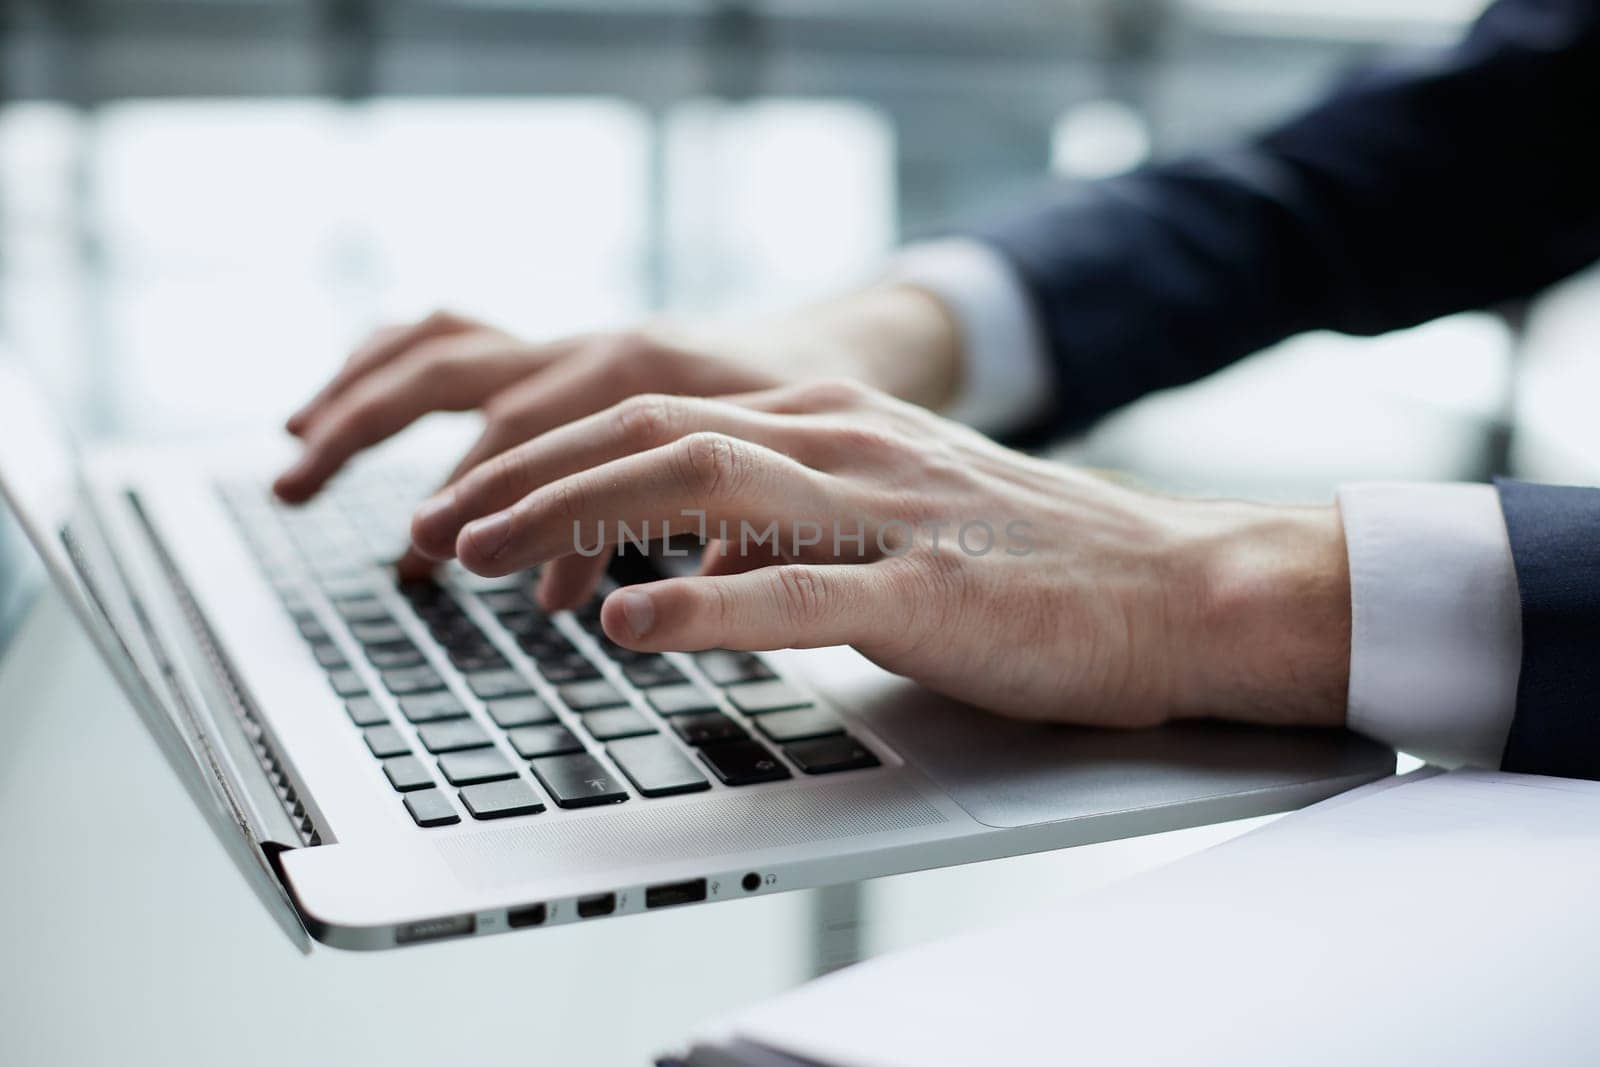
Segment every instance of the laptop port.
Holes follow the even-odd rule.
[[[543,903],[539,903],[509,910],[507,914],[507,923],[509,928],[516,929],[542,925],[547,919],[547,906]]]
[[[741,887],[746,892],[753,892],[760,888],[761,884],[761,876],[756,872],[749,872],[744,875],[741,881]]]
[[[646,908],[651,909],[704,901],[707,896],[707,881],[703,878],[688,881],[648,887],[646,891]]]
[[[476,931],[476,916],[469,914],[405,924],[397,928],[395,938],[397,944],[409,944],[440,939],[470,935]]]
[[[578,899],[576,906],[577,913],[580,918],[587,918],[608,915],[614,912],[616,904],[616,898],[614,893],[606,893]]]

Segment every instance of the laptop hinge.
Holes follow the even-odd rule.
[[[242,684],[236,671],[181,572],[167,550],[136,491],[128,488],[123,493],[156,559],[162,575],[192,637],[211,672],[215,694],[238,727],[296,837],[295,846],[313,847],[323,843],[312,817],[285,768],[285,760]],[[261,846],[271,860],[288,845],[282,842],[263,841]]]

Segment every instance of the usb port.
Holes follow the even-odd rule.
[[[541,925],[547,920],[547,906],[543,903],[539,903],[509,910],[507,914],[507,923],[509,928],[516,929]]]
[[[417,922],[403,925],[397,928],[395,937],[397,944],[408,944],[473,934],[476,926],[476,916],[470,914]]]
[[[646,891],[646,908],[651,909],[704,901],[707,896],[707,884],[705,878],[648,887]]]
[[[615,910],[616,898],[614,893],[606,893],[578,899],[576,907],[579,918],[586,918],[609,915]]]

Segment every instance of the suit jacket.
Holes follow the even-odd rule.
[[[998,221],[979,232],[1008,259],[1028,293],[1055,368],[1058,390],[1052,418],[1026,436],[1063,433],[1149,391],[1190,381],[1289,335],[1314,328],[1369,335],[1532,293],[1600,258],[1600,0],[1498,0],[1456,46],[1357,74],[1309,111],[1239,146],[1162,164],[1071,192]],[[1506,769],[1600,778],[1600,490],[1501,482],[1499,488],[1515,561],[1523,610],[1523,650],[1517,709],[1504,761]]]

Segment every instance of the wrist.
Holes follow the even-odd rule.
[[[1193,577],[1189,639],[1184,644],[1187,669],[1174,699],[1176,717],[1212,716],[1285,725],[1341,726],[1345,720],[1349,673],[1351,621],[1349,566],[1341,519],[1336,507],[1287,507],[1230,503],[1203,505],[1211,513],[1185,547],[1186,569]]]
[[[963,357],[960,329],[950,309],[934,294],[911,285],[887,283],[867,287],[812,308],[809,312],[832,345],[850,361],[853,376],[893,396],[937,411],[948,404],[960,386]]]

